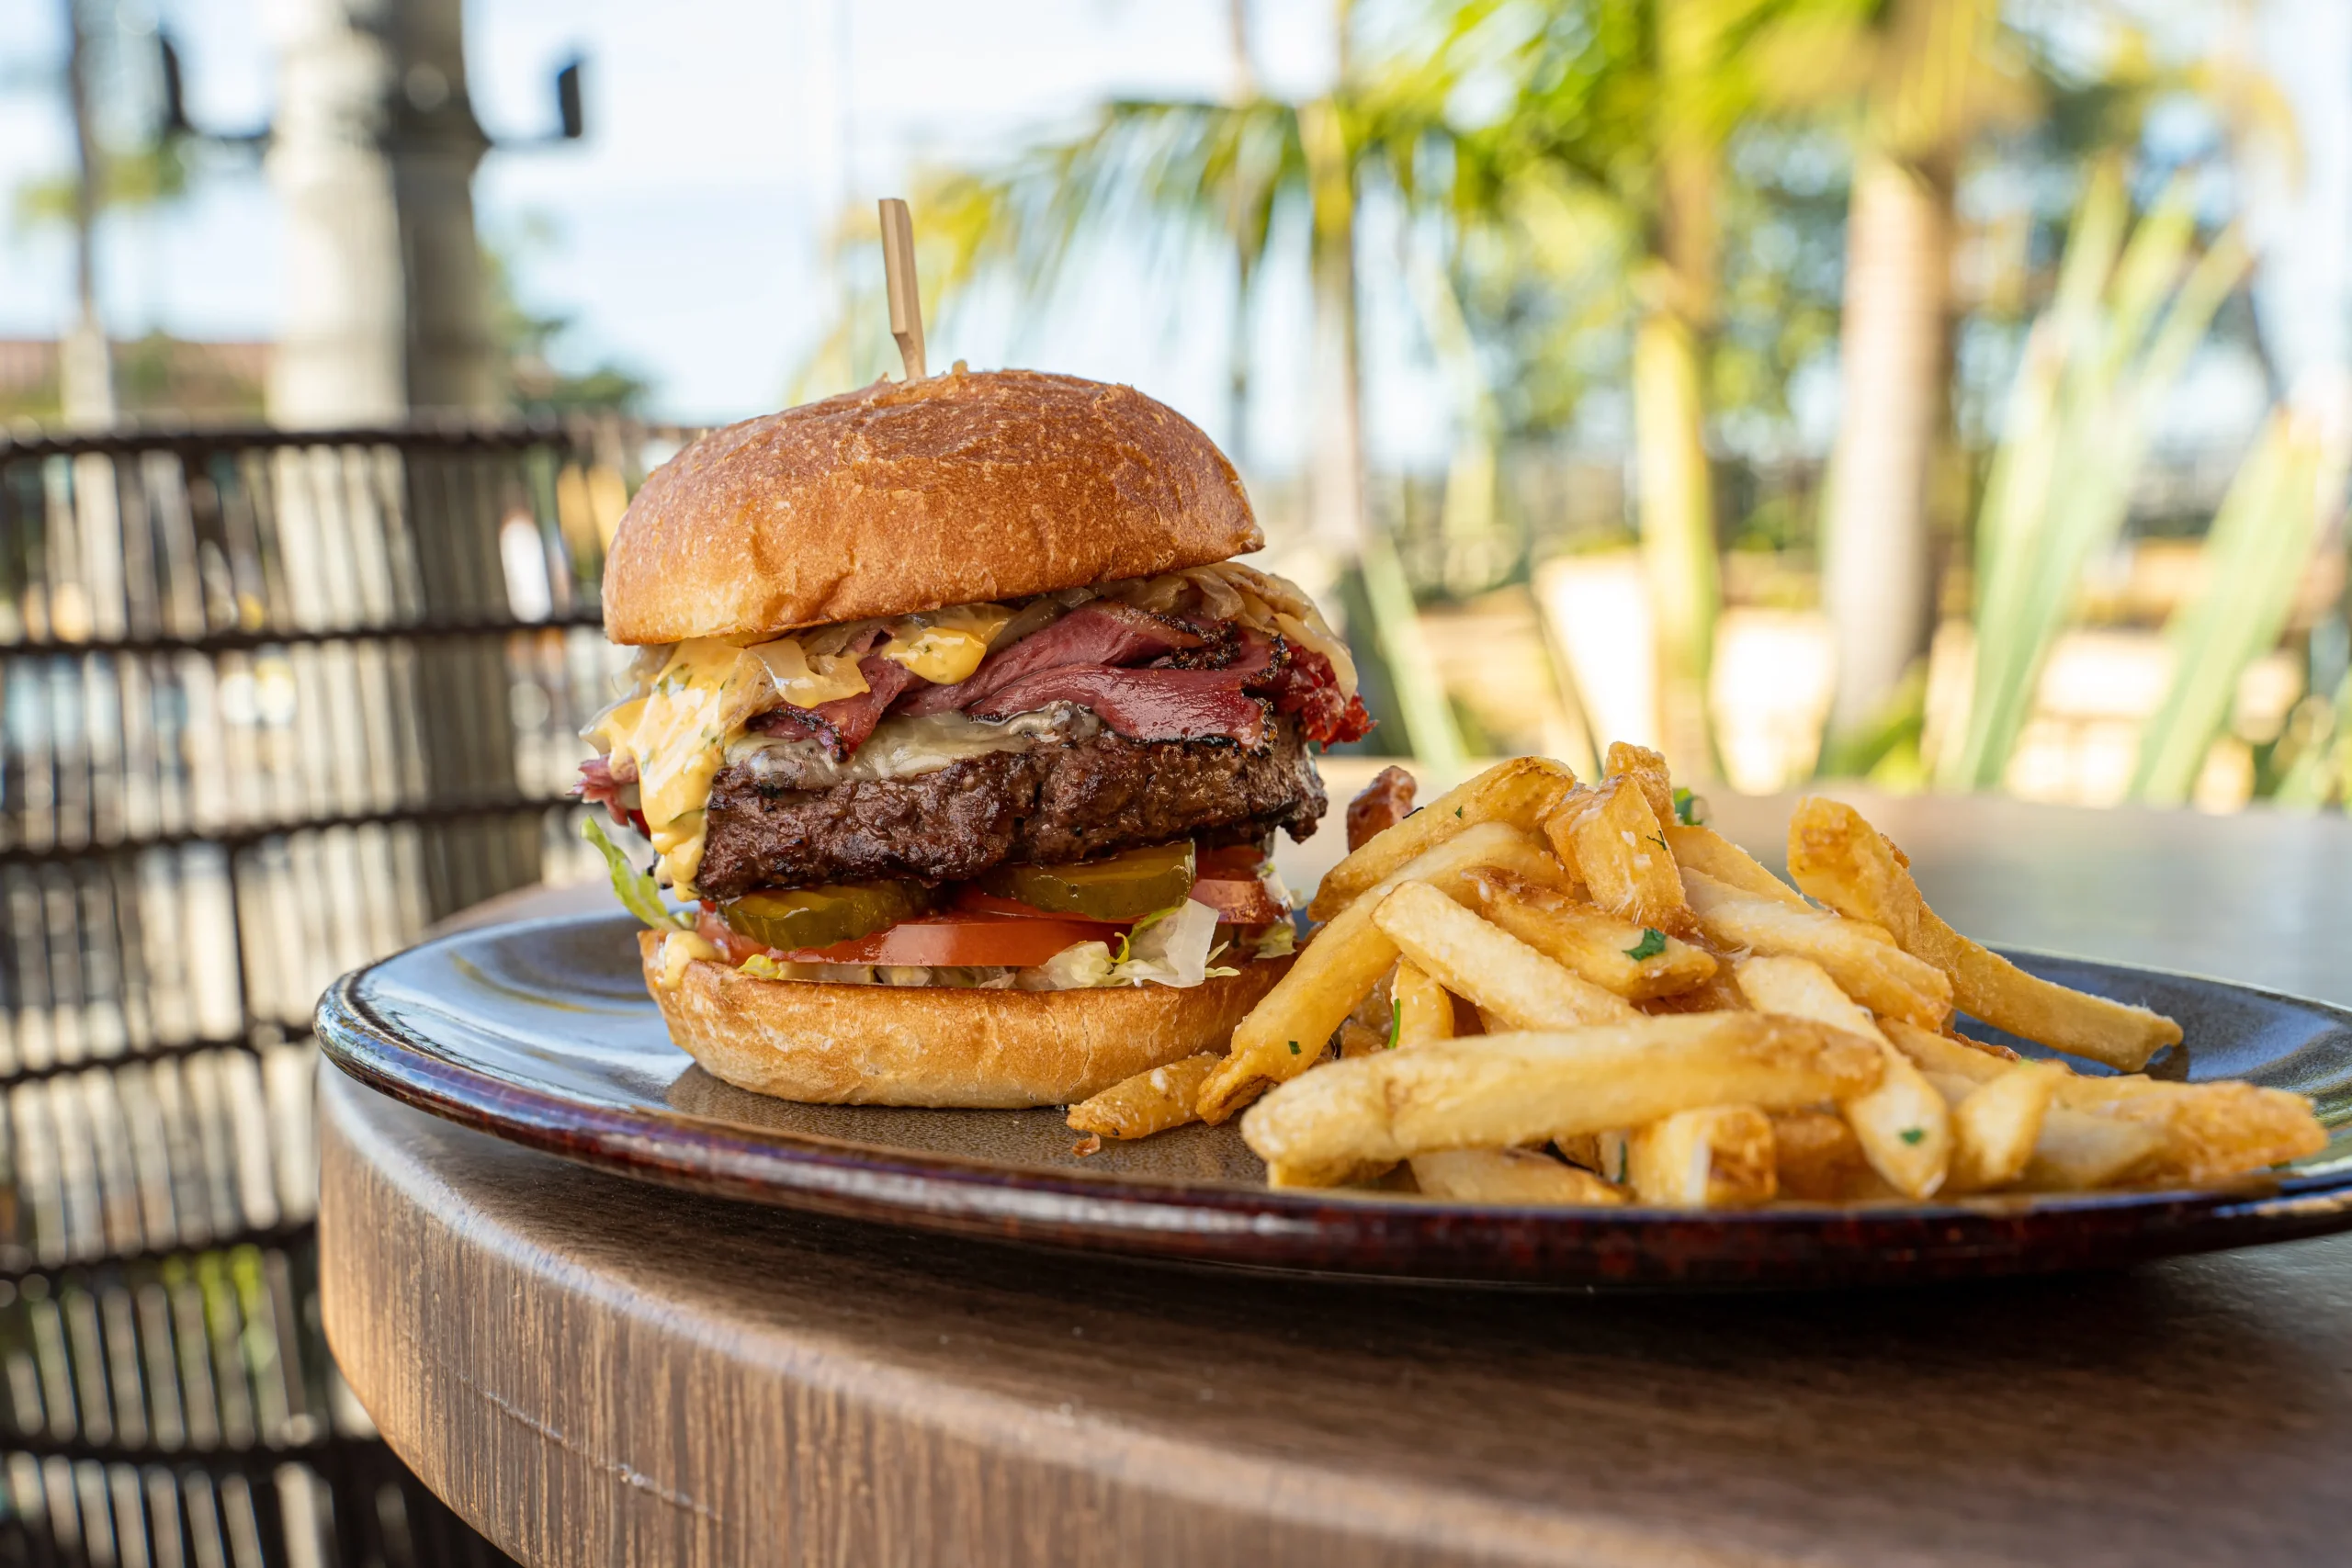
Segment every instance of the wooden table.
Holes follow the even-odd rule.
[[[2073,1564],[2344,1562],[2352,1544],[2352,1236],[2080,1277],[1907,1292],[1680,1298],[1457,1292],[1185,1272],[928,1237],[670,1194],[517,1149],[394,1105],[329,1072],[322,1088],[326,1327],[347,1377],[396,1449],[459,1513],[526,1563],[1633,1563],[1643,1564],[2061,1562]],[[1868,807],[1911,851],[1928,892],[1962,928],[2003,940],[2189,968],[2352,1003],[2352,822],[2062,811],[1995,801],[1917,801]],[[1775,840],[1786,803],[1724,802],[1723,825],[1754,845]]]

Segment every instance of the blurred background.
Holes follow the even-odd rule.
[[[1827,777],[1889,791],[1996,791],[2073,807],[2340,811],[2352,765],[2344,502],[2352,452],[2352,7],[2338,0],[7,0],[0,34],[0,1557],[79,1562],[396,1563],[490,1559],[375,1443],[325,1355],[313,1290],[311,1010],[334,976],[502,891],[594,874],[564,794],[616,661],[598,633],[601,558],[633,487],[698,430],[893,374],[874,199],[912,201],[934,364],[1023,365],[1132,383],[1197,420],[1243,468],[1280,570],[1343,620],[1383,726],[1328,770],[1340,791],[1390,755],[1443,779],[1479,757],[1543,750],[1587,770],[1610,739],[1660,745],[1687,782],[1763,794]]]
[[[2324,0],[1588,0],[1551,4],[1046,0],[1006,8],[933,4],[625,5],[27,0],[9,27],[0,140],[10,231],[0,267],[0,412],[49,428],[254,419],[320,427],[434,412],[634,415],[688,430],[847,388],[890,369],[872,198],[914,198],[937,358],[1037,366],[1134,383],[1188,412],[1236,456],[1268,523],[1270,561],[1331,602],[1374,674],[1386,724],[1366,748],[1446,761],[1532,749],[1589,761],[1594,738],[1663,743],[1680,771],[1769,791],[1827,771],[1895,788],[1996,788],[2057,802],[2337,803],[2347,701],[2342,529],[2352,188],[2352,16]],[[625,487],[661,448],[613,455]]]

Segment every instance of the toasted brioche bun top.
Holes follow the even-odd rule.
[[[910,383],[885,383],[727,427],[700,438],[650,477],[623,516],[605,563],[602,599],[607,637],[620,644],[660,644],[708,636],[741,641],[814,625],[894,615],[1204,565],[1259,548],[1263,541],[1235,469],[1197,425],[1134,389],[1055,375],[1011,370],[950,373]]]

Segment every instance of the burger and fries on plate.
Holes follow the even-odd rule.
[[[1310,751],[1370,729],[1346,648],[1295,585],[1230,558],[1263,545],[1236,472],[1196,426],[1132,389],[1028,372],[969,373],[877,386],[713,433],[651,476],[623,518],[605,567],[607,635],[641,650],[624,694],[591,724],[581,793],[650,842],[650,871],[593,826],[641,933],[643,974],[675,1042],[715,1077],[749,1090],[811,1102],[954,1107],[1066,1106],[1083,1149],[1194,1122],[1234,1122],[1277,1187],[1378,1189],[1506,1204],[1744,1206],[2202,1183],[2312,1154],[2326,1141],[2305,1098],[2246,1084],[2159,1081],[2141,1071],[2182,1035],[2168,1018],[2038,979],[1951,930],[1921,899],[1902,852],[1846,805],[1807,799],[1789,827],[1790,886],[1702,823],[1656,753],[1618,744],[1592,784],[1541,758],[1503,762],[1415,811],[1411,778],[1392,768],[1348,810],[1349,853],[1316,890],[1303,944],[1269,852],[1277,829],[1305,839],[1328,807]],[[2109,1071],[2082,1073],[1961,1035],[1961,1013]]]

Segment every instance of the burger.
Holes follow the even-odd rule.
[[[1269,857],[1275,832],[1307,838],[1327,807],[1310,752],[1370,729],[1347,649],[1293,583],[1233,559],[1264,542],[1235,469],[1199,428],[1129,388],[1023,370],[949,375],[876,386],[725,428],[699,439],[650,476],[622,517],[606,559],[602,603],[608,637],[639,649],[618,700],[591,721],[579,793],[645,839],[639,864],[593,822],[624,901],[643,919],[642,973],[675,1042],[716,1077],[760,1093],[811,1102],[991,1107],[1063,1104],[1202,1049],[1216,1049],[1288,964],[1291,904]]]

